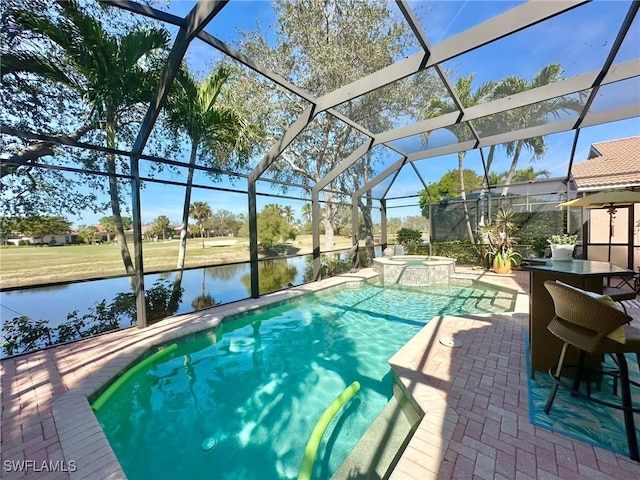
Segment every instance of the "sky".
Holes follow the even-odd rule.
[[[599,0],[565,13],[551,20],[524,30],[499,41],[462,55],[443,64],[453,84],[458,77],[474,74],[474,87],[512,75],[530,79],[543,67],[551,63],[561,63],[565,78],[597,70],[607,55],[629,6],[629,1]],[[524,2],[503,1],[410,1],[411,6],[422,21],[422,27],[432,46]],[[273,41],[274,15],[269,1],[230,1],[204,30],[239,49],[239,31],[261,31],[269,43]],[[164,214],[176,222],[181,216],[183,188],[147,184],[142,194],[142,215],[144,224]],[[570,131],[546,137],[547,151],[543,158],[531,163],[531,153],[524,151],[518,165],[520,169],[532,165],[537,170],[548,170],[552,177],[566,176],[574,134]],[[585,161],[592,143],[640,135],[640,119],[634,119],[581,129],[574,162]],[[591,109],[599,111],[610,105],[619,106],[640,103],[640,79],[620,83],[614,87],[603,87]],[[236,213],[247,213],[246,195],[195,189],[191,201],[207,201],[214,210],[225,208]],[[196,39],[187,50],[186,59],[192,69],[204,75],[221,54]],[[426,183],[436,181],[446,172],[457,167],[457,154],[415,162]],[[410,167],[406,165],[389,192],[390,197],[416,194],[423,186]],[[632,28],[613,64],[640,57],[640,43],[631,39],[640,37],[640,20],[636,18]],[[174,0],[168,3],[160,2],[155,7],[177,15],[186,15],[196,1]],[[258,208],[273,202],[292,206],[298,213],[303,202],[265,197],[258,197]],[[498,148],[494,165],[496,171],[506,171],[511,163],[503,148]],[[464,165],[481,173],[479,151],[469,151]],[[389,216],[419,215],[417,207],[390,210]],[[101,217],[87,211],[75,224],[89,224]],[[225,181],[217,185],[227,188],[246,189],[244,179],[232,185]],[[379,170],[397,159],[397,154],[389,152]],[[395,2],[390,2],[390,9],[400,15]],[[264,186],[259,191],[278,193]],[[411,203],[411,199],[395,203]]]

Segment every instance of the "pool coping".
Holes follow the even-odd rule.
[[[452,316],[446,315],[434,317],[411,339],[389,359],[395,382],[402,394],[416,412],[423,414],[412,436],[391,472],[390,480],[402,480],[415,479],[425,480],[441,478],[440,469],[459,421],[459,416],[455,408],[450,405],[445,395],[437,388],[431,385],[421,370],[420,362],[424,353],[430,350],[439,341],[436,337],[440,325],[448,319],[462,319],[466,316]],[[521,313],[529,315],[529,293],[519,288],[512,288],[479,279],[469,279],[472,287],[486,287],[512,293],[515,297],[512,310],[506,311],[504,315]],[[472,314],[475,319],[485,319],[489,322],[494,313]]]
[[[411,446],[398,452],[399,460],[389,474],[393,480],[436,478],[471,478],[503,480],[513,478],[549,480],[564,478],[612,479],[639,478],[640,464],[626,457],[530,424],[527,405],[524,331],[528,329],[528,314],[493,314],[490,318],[473,315],[440,318],[439,334],[462,338],[464,344],[458,349],[431,349],[417,339],[412,344],[419,347],[414,357],[406,362],[405,380],[414,374],[417,381],[440,389],[459,417],[452,439],[439,424],[424,422],[411,438]],[[123,478],[123,474],[109,448],[100,450],[87,419],[95,418],[87,403],[75,412],[72,405],[79,398],[67,394],[67,412],[62,409],[63,396],[89,381],[104,369],[113,368],[110,362],[121,351],[172,330],[180,330],[179,337],[186,333],[184,327],[242,307],[248,308],[334,285],[344,285],[344,278],[320,282],[275,293],[261,303],[251,299],[169,319],[144,329],[129,328],[31,353],[4,358],[0,362],[2,421],[0,425],[0,447],[3,466],[1,477],[10,480],[59,480],[73,478]],[[486,285],[517,291],[517,310],[526,309],[530,273],[514,270],[511,274],[500,275],[481,269],[458,266],[451,284]],[[76,447],[76,451],[92,462],[88,469],[61,449],[63,436],[66,448],[73,439],[87,448]],[[635,323],[640,327],[640,300],[624,302]],[[437,461],[446,445],[448,449],[436,475]],[[354,279],[360,283],[368,270],[361,270]],[[61,413],[75,420],[62,425]],[[52,405],[56,397],[56,418],[54,422]],[[38,469],[41,463],[49,465],[49,470]],[[431,447],[429,442],[442,444]]]
[[[378,274],[372,269],[365,269],[355,274],[347,274],[266,295],[257,299],[249,299],[194,313],[173,317],[157,324],[134,331],[132,338],[127,338],[128,345],[114,353],[96,372],[80,381],[78,385],[53,398],[51,408],[64,458],[75,462],[76,471],[69,471],[69,479],[99,478],[110,479],[127,478],[90,405],[90,399],[100,393],[119,375],[146,355],[149,350],[179,338],[214,328],[227,319],[292,300],[303,295],[318,292],[329,292],[346,284],[357,284],[377,280]],[[442,403],[442,398],[428,386],[418,382],[411,392],[410,400],[416,403],[425,414],[420,425],[433,429],[433,425],[449,426],[454,418],[444,404],[438,409],[433,409],[433,400]],[[395,374],[404,384],[415,382],[419,373],[412,372],[406,353],[419,344],[427,331],[425,327],[389,360]],[[482,271],[476,275],[462,276],[460,283],[470,286],[488,287],[509,290],[518,295],[525,293],[477,280]],[[442,451],[444,445],[434,445],[437,451]],[[413,448],[410,442],[405,450]],[[447,423],[438,423],[444,412],[442,421]]]
[[[257,299],[249,299],[201,311],[170,318],[151,326],[136,331],[133,336],[142,338],[129,340],[130,345],[116,352],[106,365],[71,389],[53,398],[51,408],[64,458],[74,462],[74,470],[68,472],[71,480],[89,478],[120,479],[126,476],[91,407],[90,400],[106,388],[122,373],[133,364],[141,359],[154,347],[163,345],[173,340],[215,328],[226,320],[289,301],[310,293],[325,292],[350,284],[359,284],[376,279],[377,274],[369,268],[356,273],[346,274],[265,295]],[[166,328],[170,326],[179,328]]]

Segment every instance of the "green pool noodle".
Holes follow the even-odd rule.
[[[324,433],[328,425],[336,414],[345,403],[359,391],[360,385],[358,381],[355,381],[345,389],[326,409],[318,421],[313,430],[306,446],[298,477],[298,480],[310,480],[315,460],[320,443]]]
[[[156,361],[177,349],[177,344],[172,344],[144,359],[128,369],[113,382],[92,404],[92,408],[96,413],[103,407],[110,398],[126,381],[138,372]]]

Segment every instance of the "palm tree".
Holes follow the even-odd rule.
[[[185,69],[181,69],[169,98],[167,109],[169,127],[177,134],[182,133],[188,136],[191,143],[190,160],[182,214],[180,240],[177,269],[183,269],[186,252],[186,242],[188,235],[188,219],[190,215],[191,196],[194,168],[198,155],[205,157],[210,154],[215,154],[218,160],[229,155],[232,149],[241,154],[249,142],[249,124],[242,113],[232,107],[229,102],[221,102],[225,96],[224,87],[231,74],[231,69],[223,66],[213,71],[201,84]]]
[[[162,215],[157,217],[153,223],[153,229],[155,234],[161,233],[163,241],[167,240],[166,239],[166,235],[167,231],[171,228],[171,221],[166,215]]]
[[[22,26],[45,36],[65,54],[53,59],[50,51],[39,55],[34,54],[31,59],[33,72],[42,71],[47,78],[52,78],[52,60],[57,61],[56,66],[59,71],[66,72],[66,82],[62,76],[58,78],[77,90],[91,107],[91,115],[106,133],[105,147],[116,148],[118,133],[124,122],[131,120],[131,113],[136,111],[136,106],[151,100],[158,78],[158,70],[149,68],[150,62],[159,50],[167,49],[169,38],[167,31],[163,29],[137,27],[121,36],[115,36],[105,31],[101,23],[80,10],[74,0],[56,0],[62,14],[53,19],[28,12],[15,12],[15,18]],[[134,267],[125,237],[120,206],[120,191],[116,174],[117,160],[114,154],[106,154],[106,164],[105,169],[108,174],[108,189],[116,236],[125,269],[134,283]]]
[[[286,206],[282,209],[285,220],[291,225],[293,225],[295,220],[295,216],[293,210],[291,206]]]
[[[483,84],[476,90],[472,92],[472,85],[475,74],[471,73],[469,76],[457,78],[455,88],[459,99],[463,107],[468,108],[481,103],[488,101],[492,96],[496,86],[494,82],[488,82]],[[458,167],[460,191],[459,193],[462,201],[467,232],[470,242],[476,242],[471,224],[466,198],[466,193],[464,179],[464,159],[466,152],[462,151],[458,153]],[[449,97],[446,98],[435,98],[429,101],[427,115],[430,118],[435,117],[458,110]],[[467,139],[466,129],[460,125],[455,125],[448,128],[458,139],[458,141],[463,141]]]
[[[302,206],[301,211],[302,217],[304,222],[307,223],[311,223],[312,219],[312,207],[311,203],[306,203]]]
[[[517,169],[513,177],[513,182],[531,182],[536,181],[542,178],[549,178],[551,173],[547,169],[539,170],[534,170],[534,166],[529,166],[523,169]],[[507,172],[505,172],[505,179]]]
[[[489,185],[493,186],[502,184],[506,178],[507,172],[503,172],[499,173],[494,171],[495,172],[490,172],[488,173],[488,177]]]
[[[211,208],[208,203],[204,202],[195,202],[189,206],[189,216],[194,219],[199,227],[202,244],[202,248],[205,248],[204,241],[204,222],[212,217],[212,212]]]
[[[583,96],[577,99],[570,97],[559,97],[520,108],[506,114],[506,118],[512,130],[545,124],[551,116],[558,120],[562,114],[570,111],[581,112],[585,103]],[[539,87],[556,82],[562,79],[562,67],[558,64],[550,64],[542,69],[530,82],[518,77],[508,77],[497,84],[495,92],[497,96],[505,96]],[[540,159],[546,152],[546,145],[543,136],[531,138],[508,143],[506,147],[508,155],[512,157],[512,161],[505,182],[502,192],[503,197],[507,195],[510,183],[512,183],[523,147],[532,152],[532,160]]]
[[[206,269],[202,268],[203,273],[201,291],[201,295],[195,298],[191,303],[192,308],[196,310],[200,310],[212,307],[217,304],[214,297],[206,293],[206,282],[205,284],[206,276]]]

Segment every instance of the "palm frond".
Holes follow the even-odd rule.
[[[23,52],[16,54],[9,53],[3,54],[0,58],[0,70],[3,75],[22,73],[29,73],[51,80],[69,85],[72,85],[76,82],[69,75],[47,57],[42,56],[27,52]]]

